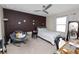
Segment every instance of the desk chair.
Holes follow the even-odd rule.
[[[4,43],[4,39],[0,39],[0,53],[5,54],[3,53],[7,52],[6,44]]]

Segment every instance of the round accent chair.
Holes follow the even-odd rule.
[[[26,43],[27,37],[27,33],[22,31],[16,31],[10,34],[10,38],[12,43],[20,43],[21,42]]]

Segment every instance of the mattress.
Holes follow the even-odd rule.
[[[38,36],[39,36],[44,39],[50,42],[54,45],[55,44],[54,41],[57,36],[61,34],[57,32],[53,32],[46,30],[38,30]]]

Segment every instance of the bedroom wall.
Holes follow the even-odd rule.
[[[3,9],[0,5],[0,39],[4,37],[5,36],[4,31],[4,26],[3,15]]]
[[[28,14],[29,13],[19,12],[20,11],[10,10],[10,9],[3,9],[4,12],[4,18],[7,18],[8,19],[8,21],[6,21],[4,23],[5,24],[5,35],[6,35],[6,37],[8,39],[10,34],[13,32],[18,30],[21,30],[26,32],[31,31],[35,29],[36,25],[38,28],[39,26],[46,26],[46,17],[43,17],[43,16],[38,16],[38,15]],[[33,20],[36,20],[34,21],[35,25],[33,25]],[[18,24],[19,22],[21,22],[21,24]],[[26,22],[23,21],[26,20]],[[8,40],[7,41],[8,41]]]
[[[74,9],[76,10],[72,10],[65,12],[63,12],[61,13],[48,16],[47,15],[46,21],[46,25],[48,29],[48,30],[55,31],[56,31],[56,18],[58,17],[67,16],[67,22],[66,22],[67,24],[69,20],[70,21],[79,21],[79,9]],[[65,34],[68,34],[67,33],[68,24],[66,25],[66,29]],[[75,15],[73,14],[76,13]],[[66,36],[67,35],[65,35],[65,36]]]
[[[56,23],[55,19],[55,15],[51,15],[46,18],[46,23],[47,29],[51,31],[55,31],[56,30],[56,26],[55,23]]]

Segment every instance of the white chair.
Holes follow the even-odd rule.
[[[60,51],[59,50],[60,49],[67,43],[63,40],[61,39],[63,38],[58,39],[60,40],[58,45],[59,47],[59,48],[57,51],[58,54],[60,54]]]
[[[6,46],[4,42],[4,39],[0,39],[0,51],[3,55],[6,51],[7,53],[7,49]]]
[[[59,49],[66,43],[63,39],[62,41],[62,38],[60,38],[59,45]]]

